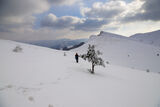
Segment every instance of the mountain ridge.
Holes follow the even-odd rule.
[[[128,37],[121,35],[108,32],[103,31],[99,31],[101,32],[95,36],[95,34],[93,37],[91,36],[93,38],[97,36],[105,36],[111,38],[119,38],[129,40],[136,41],[142,43],[148,44],[153,46],[157,46],[160,47],[160,30],[158,30],[154,31],[145,33],[137,33]]]
[[[133,40],[134,40],[144,43],[156,46],[160,47],[160,30],[156,30],[158,31],[154,31],[145,33],[138,33],[131,36],[129,37]]]

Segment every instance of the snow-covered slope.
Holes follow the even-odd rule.
[[[136,40],[142,42],[142,43],[146,43],[152,45],[160,47],[160,30],[156,31],[155,31],[147,33],[142,33],[136,34],[131,36],[130,39]]]
[[[0,40],[0,51],[1,49],[0,58],[0,107],[158,107],[160,104],[160,75],[157,73],[148,72],[117,66],[110,64],[105,67],[107,68],[97,67],[95,69],[95,74],[93,75],[88,72],[87,69],[90,68],[90,64],[80,59],[80,62],[77,64],[74,59],[74,53],[70,52],[66,52],[66,57],[63,51],[58,51],[40,47],[29,45],[19,43],[10,41]],[[13,49],[17,46],[22,47],[22,50],[18,52],[13,52]],[[114,40],[111,41],[111,45]]]
[[[160,55],[159,57],[160,52],[160,48],[158,47],[154,47],[154,46],[138,42],[139,41],[130,40],[130,38],[117,35],[110,33],[102,32],[97,36],[92,36],[86,44],[72,51],[76,52],[80,53],[80,54],[85,52],[88,46],[88,44],[94,44],[98,50],[100,50],[103,54],[103,58],[110,63],[116,65],[123,66],[135,69],[145,70],[146,72],[147,68],[149,71],[158,72],[160,72]]]

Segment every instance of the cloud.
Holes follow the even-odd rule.
[[[110,20],[111,22],[115,21],[123,23],[128,22],[141,21],[145,21],[149,20],[154,21],[159,21],[160,19],[160,8],[159,3],[160,5],[160,0],[134,0],[128,3],[124,1],[120,0],[111,0],[113,1],[105,2],[106,3],[100,2],[95,2],[90,8],[88,7],[83,7],[81,8],[81,12],[82,16],[90,18],[101,18],[106,20],[108,19],[112,19]]]
[[[80,1],[81,0],[48,0],[48,2],[53,4],[56,5],[72,5]]]
[[[49,15],[44,18],[41,22],[41,26],[44,27],[49,27],[55,29],[64,29],[67,28],[65,29],[73,27],[74,25],[80,21],[80,18],[71,16],[63,16],[59,18],[53,14],[51,12]]]
[[[62,5],[70,5],[75,3],[80,0],[0,0],[0,12],[1,16],[0,17],[15,16],[33,15],[34,14],[41,13],[48,10],[50,8],[51,4],[51,3],[57,5],[57,4]]]
[[[47,2],[46,2],[43,0],[1,0],[0,3],[0,9],[1,7],[0,11],[1,17],[4,16],[4,17],[7,16],[21,16],[25,14],[29,15],[28,14],[36,13],[40,13],[48,9],[48,6]]]
[[[100,29],[103,25],[107,23],[105,20],[98,19],[88,18],[90,19],[86,18],[88,19],[84,18],[80,18],[71,16],[66,16],[58,17],[51,13],[48,16],[44,17],[44,18],[41,22],[41,27],[46,27],[54,29],[65,29],[76,30],[89,31],[96,30]]]
[[[56,37],[61,37],[65,35],[70,37],[77,34],[82,36],[93,33],[100,30],[112,31],[116,31],[121,30],[127,32],[126,29],[131,29],[128,32],[135,32],[135,25],[141,26],[139,28],[143,29],[145,27],[142,25],[152,25],[153,27],[150,26],[147,30],[151,28],[155,29],[159,28],[160,14],[160,0],[132,0],[131,2],[127,2],[124,0],[109,0],[105,2],[95,2],[97,0],[82,2],[84,0],[0,0],[0,37],[4,38],[18,39],[45,39],[50,38],[52,39]],[[60,17],[56,16],[54,13],[54,10],[52,10],[53,13],[48,14],[46,17],[43,13],[48,11],[52,7],[56,6],[61,9],[65,4],[65,7],[73,5],[73,7],[75,3],[77,7],[80,6],[80,10],[81,16],[63,16],[63,10]],[[36,23],[39,28],[37,30],[33,28]],[[35,14],[41,14],[37,20]],[[82,4],[85,3],[89,3],[94,2],[96,3],[90,4]],[[139,25],[135,22],[136,20],[139,24]],[[86,7],[90,5],[92,7]],[[152,22],[158,22],[156,24]],[[39,22],[41,26],[39,27]],[[79,3],[79,5],[76,4]]]
[[[75,25],[73,30],[78,30],[87,31],[91,31],[100,30],[103,25],[107,24],[107,21],[106,20],[98,19],[85,19],[80,22],[76,24]]]
[[[43,12],[49,9],[49,4],[44,0],[1,0],[0,3],[0,31],[11,31],[16,28],[19,28],[24,27],[24,28],[33,26],[35,19],[34,14],[38,14]]]
[[[18,40],[19,41],[31,41],[46,40],[52,40],[62,38],[69,38],[71,39],[84,38],[88,37],[94,33],[92,32],[86,32],[80,31],[76,31],[65,29],[53,29],[55,30],[51,29],[45,28],[42,28],[34,30],[32,29],[26,29],[22,32],[20,31],[12,33],[14,32],[1,32],[0,35],[0,39]],[[96,33],[98,33],[97,31]]]
[[[121,13],[125,10],[126,3],[123,1],[111,1],[109,2],[104,3],[100,2],[97,2],[93,4],[91,8],[86,8],[88,7],[81,8],[81,14],[86,17],[93,18],[106,18],[108,19],[113,18]]]
[[[27,17],[8,17],[3,20],[0,25],[0,32],[13,32],[17,30],[17,31],[21,31],[18,29],[25,29],[32,28],[34,24],[35,18],[36,17],[29,16]]]
[[[160,0],[140,0],[145,2],[142,7],[143,8],[141,9],[145,11],[142,13],[138,13],[137,16],[142,18],[140,19],[143,20],[151,20],[156,21],[160,20],[160,8],[159,3],[160,5]]]
[[[160,13],[159,15],[160,11],[160,8],[159,3],[160,5],[160,0],[136,0],[144,3],[142,4],[140,9],[135,14],[129,15],[131,14],[126,14],[126,15],[122,20],[123,22],[127,22],[140,21],[145,21],[149,20],[154,21],[160,21]]]
[[[75,3],[80,0],[0,0],[0,31],[11,31],[16,28],[18,29],[22,27],[25,29],[27,27],[33,27],[35,22],[36,18],[34,15],[42,13],[48,10],[49,10],[52,5],[71,5]]]

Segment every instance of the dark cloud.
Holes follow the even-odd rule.
[[[24,28],[30,26],[30,27],[33,26],[33,25],[35,18],[33,15],[39,13],[41,13],[47,10],[49,5],[46,1],[42,0],[0,0],[0,31],[11,31],[13,29]]]
[[[160,20],[160,0],[144,0],[145,2],[143,6],[142,7],[143,10],[144,8],[145,12],[143,13],[145,17],[141,18],[143,19],[152,20],[156,20],[154,21]]]
[[[47,2],[42,1],[44,0],[0,0],[0,15],[1,13],[0,17],[13,16],[22,16],[30,14],[39,13],[40,13],[48,9],[48,5]]]
[[[71,5],[80,0],[48,0],[49,3],[56,5]]]
[[[50,14],[44,18],[41,22],[41,27],[48,27],[54,29],[65,29],[78,30],[87,31],[91,31],[99,29],[104,25],[105,25],[107,21],[103,20],[95,19],[81,19],[76,17],[70,16],[57,17],[53,14]]]
[[[41,13],[47,10],[48,10],[51,5],[49,4],[54,4],[58,5],[57,4],[61,5],[62,4],[67,5],[67,3],[69,4],[74,3],[78,0],[0,0],[0,17],[11,16],[21,16],[25,14],[26,16],[26,14],[29,15],[27,14],[33,15],[35,13]]]
[[[140,1],[144,1],[144,3],[141,8],[140,11],[144,11],[142,12],[138,12],[134,15],[125,15],[127,16],[123,18],[125,19],[122,19],[123,22],[127,22],[140,21],[152,20],[153,21],[159,21],[160,19],[160,5],[159,7],[160,3],[160,0],[142,0]]]
[[[32,27],[35,20],[32,18],[30,17],[32,17],[36,18],[33,15],[45,12],[46,11],[52,6],[50,5],[70,5],[76,2],[78,0],[0,0],[0,31],[8,31],[13,28],[20,27],[25,27],[27,22],[27,27],[29,23]]]

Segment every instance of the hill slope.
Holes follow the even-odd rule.
[[[103,54],[103,58],[110,63],[116,65],[123,66],[135,69],[145,70],[146,71],[147,69],[154,72],[159,72],[160,66],[159,67],[160,59],[160,55],[159,57],[160,52],[160,48],[150,45],[142,43],[141,43],[137,41],[130,40],[130,38],[110,33],[102,32],[97,36],[92,36],[85,45],[82,46],[72,51],[80,53],[81,54],[85,52],[88,46],[88,44],[94,44],[98,50],[100,50]]]
[[[130,39],[136,40],[141,42],[144,43],[156,46],[160,47],[160,30],[156,31],[155,31],[147,33],[142,33],[136,34],[131,36]]]
[[[74,57],[74,53],[70,52],[66,52],[67,56],[63,56],[64,52],[62,51],[51,50],[51,49],[28,45],[10,41],[0,40],[0,48],[1,52],[0,57],[0,85],[0,107],[158,107],[160,103],[160,92],[159,94],[160,86],[160,75],[156,73],[146,72],[141,71],[128,68],[115,66],[110,64],[105,67],[107,68],[95,67],[95,75],[91,75],[87,70],[90,66],[90,64],[80,59],[80,63],[75,63]],[[22,47],[22,51],[17,52],[13,52],[13,49],[17,46]]]

